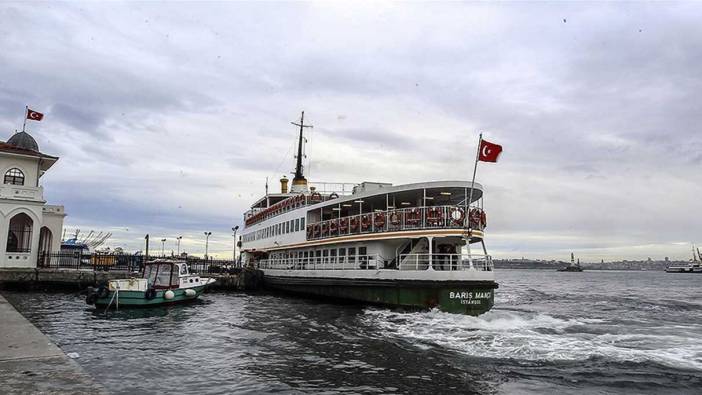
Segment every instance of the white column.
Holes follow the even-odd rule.
[[[429,236],[427,237],[429,244],[429,249],[428,247],[429,254],[428,265],[428,269],[426,270],[434,270],[433,267],[433,246],[432,248],[433,241],[433,237]]]
[[[467,248],[469,264],[469,268],[470,270],[474,270],[474,266],[472,256],[470,244],[470,235],[467,240]]]

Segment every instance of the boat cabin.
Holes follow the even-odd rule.
[[[204,285],[199,275],[190,273],[187,263],[180,261],[157,260],[145,263],[142,273],[142,278],[147,279],[150,286],[155,289],[164,289],[187,288]]]

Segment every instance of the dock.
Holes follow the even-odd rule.
[[[106,394],[105,389],[93,381],[91,377],[81,368],[79,364],[69,357],[45,335],[16,310],[4,297],[0,294],[0,380],[3,384],[2,393],[7,394]]]

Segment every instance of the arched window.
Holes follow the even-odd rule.
[[[20,185],[24,185],[24,178],[25,178],[23,173],[20,169],[16,168],[12,168],[5,173],[4,180],[4,184]]]
[[[9,225],[8,238],[6,249],[7,252],[30,252],[32,235],[33,220],[25,213],[19,213],[11,218]]]

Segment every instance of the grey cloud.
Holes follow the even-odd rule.
[[[30,125],[43,150],[62,158],[42,179],[49,199],[67,206],[67,222],[166,231],[169,226],[196,234],[209,225],[224,232],[262,191],[265,177],[277,177],[292,170],[295,129],[289,124],[304,108],[315,125],[308,150],[312,180],[357,182],[369,178],[398,183],[426,179],[469,178],[478,131],[506,148],[499,164],[479,166],[478,180],[485,185],[490,221],[490,243],[509,256],[527,252],[557,254],[569,247],[618,256],[649,244],[671,256],[674,247],[665,243],[699,237],[702,227],[688,213],[698,211],[693,196],[700,196],[702,80],[697,70],[702,59],[701,10],[694,3],[568,3],[564,4],[412,3],[390,8],[324,3],[74,3],[36,7],[29,13],[23,3],[0,4],[0,47],[0,125],[6,134],[21,126],[21,111],[27,103],[48,114],[44,121]],[[94,199],[90,191],[104,192],[110,199]],[[617,239],[611,244],[602,233]]]

